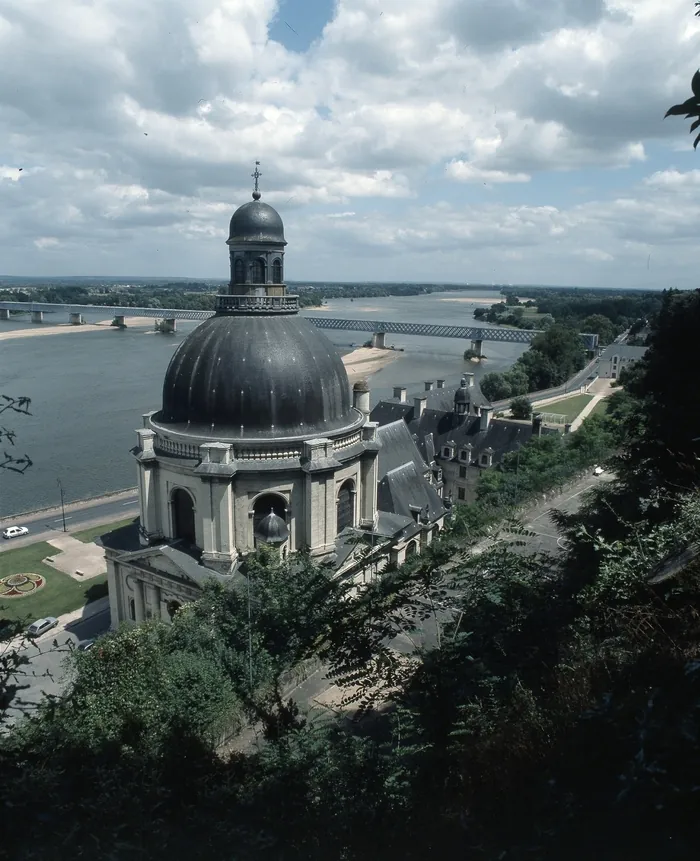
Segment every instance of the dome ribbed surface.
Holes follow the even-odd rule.
[[[273,243],[279,245],[286,245],[282,219],[275,209],[269,205],[259,200],[253,200],[239,207],[231,217],[228,244],[235,244],[248,242],[259,243]]]
[[[307,437],[318,436],[356,424],[359,417],[352,408],[349,382],[342,360],[329,340],[305,318],[296,315],[224,316],[209,317],[184,339],[171,359],[164,381],[162,411],[153,418],[159,424],[186,426],[189,431],[215,437],[252,438]]]
[[[289,530],[284,520],[278,515],[273,510],[261,520],[254,534],[257,539],[270,544],[280,544],[287,540],[289,536]]]

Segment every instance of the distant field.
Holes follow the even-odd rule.
[[[542,406],[541,408],[536,405],[532,406],[535,412],[554,413],[565,416],[565,422],[572,422],[592,399],[593,395],[581,394],[567,398],[563,398],[557,401]]]

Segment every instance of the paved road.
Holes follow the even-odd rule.
[[[27,657],[29,664],[21,667],[17,682],[19,689],[7,713],[7,720],[4,726],[10,726],[23,715],[31,715],[45,694],[60,695],[68,679],[67,669],[65,665],[66,659],[71,650],[70,644],[76,645],[80,640],[98,637],[109,629],[110,620],[109,607],[85,619],[77,619],[64,630],[52,631],[34,641],[25,641],[19,648],[20,653]]]
[[[121,520],[138,515],[138,498],[135,490],[121,493],[112,497],[103,497],[93,501],[73,503],[66,506],[66,527],[69,532],[74,531],[104,522]],[[27,545],[50,538],[63,528],[63,520],[60,508],[2,520],[0,530],[9,525],[24,525],[30,529],[30,534],[25,537],[8,540],[0,540],[0,552]]]

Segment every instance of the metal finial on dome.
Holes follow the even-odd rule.
[[[461,379],[460,386],[461,388],[465,388],[468,387],[468,383],[466,377],[463,376]]]
[[[255,165],[256,165],[254,173],[251,175],[255,181],[254,190],[252,196],[254,200],[259,200],[261,196],[258,185],[258,180],[262,174],[258,169],[260,162],[256,160]]]

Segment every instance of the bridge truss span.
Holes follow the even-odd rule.
[[[425,323],[409,323],[360,319],[329,318],[324,316],[308,316],[307,319],[319,328],[414,336],[456,338],[477,343],[487,341],[528,344],[543,330],[524,330],[515,328],[462,326]],[[49,312],[64,311],[70,313],[94,312],[119,317],[139,316],[157,319],[204,320],[212,316],[215,311],[186,309],[147,308],[116,306],[7,301],[0,301],[0,310],[32,312]],[[598,334],[580,334],[586,350],[594,350],[598,345]]]
[[[498,341],[514,343],[528,343],[542,330],[526,330],[490,327],[471,327],[423,323],[405,323],[385,321],[327,318],[322,317],[307,317],[318,327],[324,329],[339,329],[407,335],[454,338],[465,340]]]

